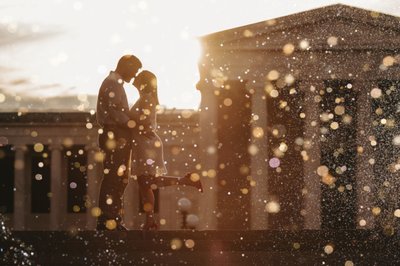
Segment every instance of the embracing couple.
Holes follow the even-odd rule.
[[[126,230],[122,223],[122,198],[130,176],[136,176],[138,181],[140,194],[146,216],[146,220],[143,226],[143,230],[158,230],[158,224],[154,216],[154,196],[153,189],[160,187],[175,185],[193,186],[202,192],[202,185],[197,175],[189,173],[182,177],[166,176],[167,171],[164,163],[162,142],[156,131],[156,108],[159,103],[157,93],[157,78],[152,72],[145,70],[138,72],[142,67],[141,61],[133,55],[125,55],[119,61],[115,70],[110,72],[103,82],[99,90],[96,115],[98,124],[102,127],[99,131],[99,146],[104,154],[104,175],[101,183],[99,199],[99,206],[101,213],[97,222],[97,230]],[[133,106],[129,108],[123,82],[132,82],[139,92],[139,98]]]

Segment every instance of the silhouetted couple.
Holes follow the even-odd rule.
[[[164,162],[162,141],[156,132],[156,108],[159,104],[157,92],[157,78],[152,72],[145,70],[138,73],[143,66],[138,58],[132,55],[125,55],[119,61],[116,69],[107,76],[100,87],[97,104],[97,120],[102,129],[99,132],[99,145],[104,154],[104,176],[100,187],[99,206],[101,212],[97,222],[97,230],[127,230],[122,224],[122,198],[130,176],[136,176],[138,181],[140,194],[146,215],[146,219],[143,230],[158,230],[158,224],[154,217],[154,196],[153,189],[160,187],[175,185],[193,186],[202,192],[202,185],[197,175],[187,174],[183,177],[164,176],[167,172]],[[134,79],[133,84],[139,92],[139,98],[133,106],[129,108],[123,82],[129,82]]]

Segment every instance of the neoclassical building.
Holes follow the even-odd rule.
[[[371,11],[343,5],[334,5],[210,34],[201,38],[203,52],[199,65],[201,79],[198,85],[202,95],[200,122],[204,158],[208,168],[216,172],[217,177],[206,181],[216,189],[216,200],[210,200],[209,206],[217,212],[214,220],[218,228],[237,229],[296,229],[374,228],[380,220],[387,226],[394,226],[400,214],[398,194],[399,184],[399,138],[400,18]]]
[[[199,112],[173,110],[159,115],[160,134],[163,141],[170,175],[180,175],[193,170],[200,174],[205,188],[204,194],[200,195],[191,188],[166,188],[158,192],[158,214],[164,230],[180,229],[182,218],[176,201],[185,196],[193,202],[189,212],[198,218],[197,229],[284,229],[288,230],[374,228],[382,225],[389,229],[398,225],[399,207],[400,132],[399,128],[400,38],[400,18],[343,5],[334,5],[203,36],[200,40],[204,51],[199,63],[200,81],[197,86],[202,96]],[[95,225],[98,187],[101,174],[101,155],[97,148],[97,128],[94,122],[94,113],[1,113],[0,118],[0,209],[10,218],[8,222],[15,230],[40,230],[93,229]],[[136,183],[130,182],[125,199],[125,221],[130,228],[138,230],[142,217]]]

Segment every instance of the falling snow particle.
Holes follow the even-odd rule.
[[[382,96],[382,93],[381,89],[377,88],[373,88],[370,93],[372,98],[378,98]]]
[[[279,167],[280,163],[280,160],[278,158],[274,157],[273,159],[272,157],[269,161],[269,165],[271,168],[275,168]]]
[[[278,213],[280,210],[280,204],[278,202],[274,201],[271,201],[267,203],[265,209],[268,213]]]
[[[171,240],[170,245],[171,249],[174,250],[179,250],[182,246],[182,241],[179,239],[177,238],[175,238]]]
[[[328,244],[324,247],[324,251],[327,255],[328,253],[328,255],[333,253],[334,249],[333,245],[329,244]]]

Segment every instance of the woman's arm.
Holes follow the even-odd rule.
[[[132,118],[136,121],[139,132],[141,131],[144,132],[148,133],[153,132],[154,128],[153,127],[154,121],[153,116],[155,116],[155,109],[152,105],[151,101],[149,101],[148,96],[147,98],[145,94],[132,108]]]

